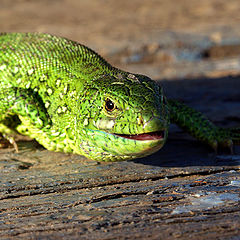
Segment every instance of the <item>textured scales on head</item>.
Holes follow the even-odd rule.
[[[88,142],[87,146],[93,146],[96,153],[98,147],[104,149],[104,158],[100,150],[95,158],[101,157],[101,159],[110,160],[129,159],[150,154],[162,147],[166,139],[169,120],[169,112],[161,88],[146,76],[127,73],[120,71],[113,74],[105,74],[93,79],[91,83],[86,87],[83,95],[81,104],[79,104],[80,112],[83,113],[87,102],[87,106],[91,111],[91,116],[80,115],[78,121],[79,127],[76,129],[85,129],[86,132],[92,134],[91,138],[84,140]],[[88,119],[87,123],[84,119]],[[84,126],[80,125],[84,122]]]

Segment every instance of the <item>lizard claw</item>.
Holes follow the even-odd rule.
[[[224,149],[228,149],[229,150],[231,155],[235,154],[234,153],[233,146],[234,146],[233,141],[232,139],[227,139],[221,142],[220,143],[220,147]]]
[[[10,146],[13,146],[16,152],[18,153],[19,151],[18,146],[16,142],[13,137],[5,134],[0,134],[0,148],[6,148]]]
[[[228,149],[230,152],[230,154],[234,154],[234,144],[239,144],[240,142],[240,129],[238,128],[219,128],[216,136],[216,140],[210,143],[211,147],[215,150],[216,153],[218,153],[220,149]]]

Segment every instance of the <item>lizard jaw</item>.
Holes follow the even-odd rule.
[[[155,140],[163,140],[165,137],[165,130],[161,130],[163,131],[158,131],[146,133],[132,135],[124,134],[113,134],[119,137],[127,138],[128,139],[140,141]]]

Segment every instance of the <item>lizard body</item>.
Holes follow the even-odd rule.
[[[123,71],[112,66],[96,53],[85,46],[70,40],[46,34],[22,33],[2,33],[0,37],[0,131],[4,136],[9,136],[14,132],[30,136],[35,139],[46,148],[50,150],[77,153],[98,161],[114,161],[131,159],[148,155],[160,149],[166,141],[170,121],[176,123],[200,140],[217,149],[218,144],[232,148],[232,141],[239,141],[240,137],[239,130],[227,130],[218,128],[198,112],[174,100],[166,100],[162,88],[148,77]]]

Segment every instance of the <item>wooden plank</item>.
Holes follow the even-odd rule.
[[[240,184],[239,169],[240,155],[229,156],[209,154],[209,149],[195,141],[188,139],[183,133],[181,141],[173,132],[168,143],[164,149],[149,157],[133,161],[114,163],[98,163],[76,155],[48,152],[32,141],[24,141],[18,142],[21,150],[19,155],[8,149],[1,150],[0,165],[0,239],[54,239],[58,238],[77,239],[144,239],[180,239],[192,237],[199,239],[227,239],[228,237],[239,236],[240,222],[239,204]],[[240,150],[238,146],[235,151],[239,154]]]

